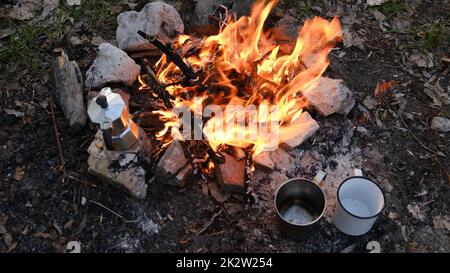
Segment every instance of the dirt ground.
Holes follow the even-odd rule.
[[[350,237],[340,233],[328,219],[323,220],[319,233],[299,243],[279,234],[272,201],[276,177],[254,174],[256,202],[252,204],[241,203],[244,208],[231,215],[224,205],[202,191],[202,181],[194,176],[184,189],[178,189],[156,183],[150,184],[147,199],[139,201],[87,173],[87,149],[97,129],[90,124],[77,133],[71,130],[57,105],[56,116],[67,171],[81,177],[85,183],[69,179],[62,180],[59,157],[56,147],[49,97],[54,87],[51,80],[51,64],[62,49],[86,71],[95,57],[95,41],[100,38],[115,43],[116,14],[132,8],[139,10],[149,1],[83,1],[80,7],[70,7],[63,1],[59,8],[40,21],[10,19],[7,12],[16,1],[11,0],[0,3],[0,128],[0,252],[65,252],[68,241],[80,242],[81,252],[368,252],[366,246],[369,241],[379,241],[382,252],[450,252],[450,144],[449,133],[438,133],[430,128],[431,119],[436,116],[450,117],[450,106],[445,103],[445,95],[449,96],[450,1],[390,1],[380,6],[368,7],[365,1],[281,1],[271,15],[274,21],[287,13],[302,21],[316,14],[326,18],[335,15],[340,16],[343,28],[348,30],[346,43],[340,44],[330,54],[331,63],[325,75],[342,79],[354,92],[357,104],[348,116],[333,116],[325,118],[313,114],[321,126],[318,133],[294,151],[296,164],[285,173],[286,177],[312,176],[300,165],[303,153],[316,151],[322,156],[321,168],[330,170],[329,177],[346,167],[345,162],[349,157],[367,171],[370,177],[380,182],[386,193],[387,205],[371,232],[359,237]],[[196,1],[168,1],[180,12],[188,31]],[[395,86],[380,96],[373,97],[378,82],[396,80]],[[75,36],[83,42],[75,46],[70,40]]]

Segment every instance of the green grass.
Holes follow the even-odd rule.
[[[424,26],[421,32],[423,34],[419,36],[419,40],[418,44],[420,49],[423,51],[429,51],[434,49],[441,50],[446,49],[449,45],[448,36],[449,38],[450,33],[449,29],[443,23],[435,22],[430,25]]]
[[[382,13],[389,19],[395,16],[401,12],[405,7],[405,1],[403,0],[390,0],[392,1],[388,1],[378,7],[378,10]]]
[[[48,63],[48,58],[51,53],[52,48],[40,47],[42,41],[46,41],[54,47],[59,47],[63,46],[67,33],[67,28],[70,28],[71,20],[76,22],[83,21],[83,26],[93,31],[103,30],[107,29],[110,32],[116,29],[116,16],[121,10],[121,0],[90,0],[88,1],[82,1],[82,5],[75,7],[66,6],[65,0],[57,11],[56,18],[50,22],[48,18],[41,22],[33,24],[29,22],[21,22],[10,19],[4,20],[0,22],[0,28],[5,29],[10,29],[14,32],[8,37],[0,40],[0,73],[9,78],[17,78],[20,72],[28,68],[28,72],[37,75],[45,71],[44,63]]]
[[[111,22],[116,22],[116,16],[120,10],[115,8],[120,7],[121,0],[111,0],[107,1],[103,0],[91,0],[87,1],[82,1],[81,5],[77,7],[72,7],[64,6],[63,9],[64,11],[68,12],[68,17],[72,17],[76,21],[85,20],[89,26],[94,27],[100,27]]]
[[[19,66],[26,65],[32,73],[38,71],[37,60],[40,54],[37,43],[40,37],[46,33],[46,28],[42,26],[33,26],[27,25],[23,26],[19,26],[10,21],[7,26],[14,32],[0,43],[0,72],[9,76],[17,76],[17,70]]]

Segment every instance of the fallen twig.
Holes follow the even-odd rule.
[[[438,151],[436,151],[428,147],[422,143],[420,141],[418,138],[412,131],[406,123],[401,115],[400,114],[400,118],[402,122],[409,132],[413,138],[421,147],[430,152],[436,155],[442,156],[443,157],[447,157],[442,152]]]
[[[53,99],[51,94],[50,96],[50,105],[52,118],[54,131],[57,147],[59,155],[60,161],[61,166],[60,166],[63,173],[63,181],[64,183],[64,179],[67,175],[65,165],[64,158],[62,150],[60,141],[59,136],[60,135],[58,130],[56,120],[54,108],[54,104]]]
[[[94,201],[88,199],[89,202],[97,205],[105,209],[116,216],[123,220],[123,221],[127,223],[132,223],[140,221],[138,219],[134,220],[125,220],[125,218],[123,216],[107,207],[104,205],[98,202]]]
[[[222,212],[222,210],[220,210],[212,216],[205,225],[204,225],[199,229],[190,230],[196,235],[200,235],[202,233],[214,223],[215,218],[221,214]]]
[[[442,164],[437,158],[436,156],[433,156],[433,159],[437,162],[441,169],[447,177],[449,184],[450,182],[450,175]]]
[[[56,143],[59,156],[60,160],[60,167],[62,171],[63,175],[62,176],[62,181],[64,182],[67,178],[72,181],[75,181],[82,184],[88,185],[92,187],[99,187],[99,186],[82,180],[82,179],[76,177],[72,174],[69,174],[66,169],[65,164],[65,160],[63,154],[60,140],[59,136],[59,132],[55,115],[54,104],[54,102],[52,97],[50,94],[50,106],[53,125],[55,136]]]

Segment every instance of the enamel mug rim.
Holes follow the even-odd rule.
[[[386,199],[385,194],[381,187],[380,187],[378,183],[367,177],[363,176],[353,176],[346,178],[339,186],[337,192],[337,199],[341,208],[347,213],[353,217],[360,219],[372,219],[377,217],[382,213],[386,206]],[[359,216],[347,210],[343,204],[342,204],[340,196],[340,192],[343,185],[350,180],[357,178],[363,179],[375,185],[381,193],[383,202],[383,205],[381,209],[375,214],[374,215],[365,217],[366,216]]]
[[[322,189],[319,184],[311,180],[304,178],[292,178],[288,180],[279,185],[276,191],[274,198],[275,209],[278,216],[284,221],[292,225],[301,227],[310,226],[322,219],[323,216],[325,212],[327,205],[326,195]],[[280,190],[285,184],[290,183],[296,181],[300,181],[302,180],[306,182],[314,184],[320,191],[323,196],[324,201],[323,202],[323,208],[321,212],[317,218],[310,222],[302,224],[299,224],[293,223],[284,218],[282,214],[280,212],[277,205],[278,194]]]

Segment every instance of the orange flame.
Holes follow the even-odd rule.
[[[176,98],[172,101],[175,107],[187,106],[193,109],[193,96],[202,96],[204,105],[216,104],[224,108],[228,105],[236,105],[245,108],[251,105],[277,105],[278,107],[274,120],[280,124],[280,142],[290,138],[297,133],[288,127],[289,123],[297,119],[307,104],[301,92],[313,87],[316,82],[326,69],[329,63],[327,55],[336,41],[341,39],[341,29],[339,20],[335,17],[330,21],[317,17],[307,20],[299,32],[293,51],[289,54],[281,54],[279,44],[271,39],[270,32],[264,31],[264,24],[271,10],[277,1],[258,1],[254,5],[250,16],[243,16],[234,22],[229,16],[219,34],[207,37],[201,40],[187,35],[180,35],[174,46],[185,57],[185,61],[202,75],[202,85],[209,87],[203,91],[198,86],[186,87],[176,84],[167,87],[167,91]],[[260,113],[253,115],[241,112],[242,108],[231,115],[223,118],[211,117],[202,130],[212,147],[216,150],[222,143],[245,148],[251,146],[254,156],[273,143],[264,134],[249,138],[255,129],[244,126],[253,122],[266,123],[271,121],[268,115]],[[165,55],[156,63],[157,77],[163,84],[180,81],[183,76],[179,68],[168,60]],[[168,111],[159,111],[166,128],[160,132],[159,136],[164,135],[171,128],[180,129],[180,122]],[[235,122],[235,115],[245,115],[245,124],[230,131],[214,128],[228,128],[223,123]],[[306,67],[301,59],[307,58],[312,65]]]

